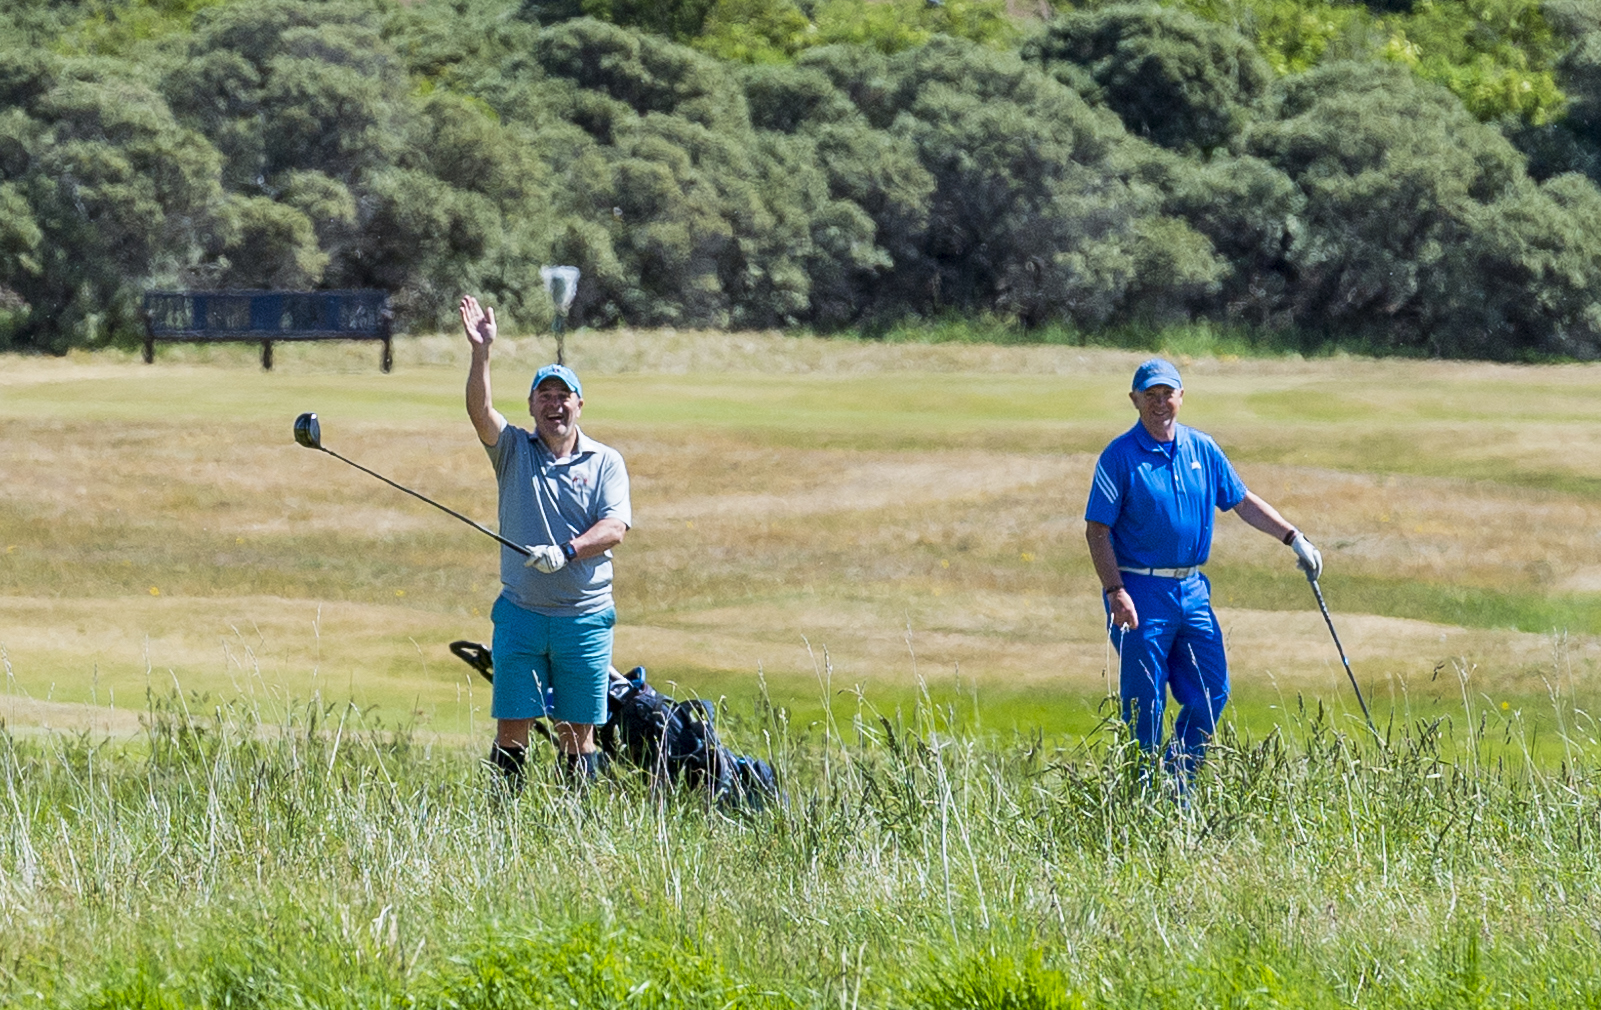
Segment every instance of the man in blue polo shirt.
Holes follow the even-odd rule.
[[[489,358],[497,330],[493,311],[466,296],[459,307],[472,354],[466,389],[467,412],[495,468],[499,490],[499,524],[503,537],[531,546],[532,557],[501,547],[502,592],[492,608],[494,677],[491,714],[498,722],[491,758],[515,793],[522,786],[529,731],[536,717],[552,716],[557,747],[569,782],[593,779],[597,769],[595,726],[604,722],[615,615],[612,596],[612,549],[621,543],[632,521],[627,470],[619,452],[587,437],[578,428],[583,402],[580,379],[564,365],[544,365],[533,378],[528,401],[535,432],[514,427],[492,405]]]
[[[1170,768],[1185,777],[1197,766],[1230,694],[1222,632],[1210,604],[1210,581],[1199,570],[1209,557],[1215,509],[1235,512],[1242,520],[1292,548],[1302,570],[1318,578],[1322,563],[1318,550],[1266,502],[1246,488],[1215,441],[1207,435],[1177,422],[1184,391],[1176,366],[1158,357],[1141,364],[1134,375],[1130,397],[1139,414],[1139,423],[1109,444],[1098,460],[1085,514],[1089,550],[1103,590],[1111,637],[1118,650],[1123,715],[1144,751],[1154,754],[1160,746],[1168,691],[1180,706],[1167,756]]]

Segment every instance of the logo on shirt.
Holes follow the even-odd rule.
[[[1190,465],[1190,469],[1195,470],[1199,470],[1203,469],[1202,464],[1198,461],[1192,461]]]
[[[568,477],[573,488],[578,489],[582,489],[587,488],[590,482],[590,478],[587,474],[579,473],[573,473]]]

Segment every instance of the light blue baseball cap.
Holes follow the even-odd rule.
[[[583,394],[581,384],[575,373],[564,365],[552,363],[544,366],[537,371],[530,388],[531,392],[537,389],[542,382],[549,378],[557,378],[566,385],[568,389],[582,398]]]
[[[1182,382],[1176,366],[1163,358],[1154,358],[1146,361],[1139,366],[1134,374],[1131,391],[1140,392],[1157,385],[1166,385],[1176,389],[1183,389]]]

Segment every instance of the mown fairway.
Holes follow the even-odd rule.
[[[861,690],[867,704],[892,711],[919,690],[966,698],[984,727],[1079,734],[1092,728],[1106,683],[1100,607],[1079,520],[1095,452],[1134,420],[1123,391],[1138,354],[1070,348],[890,345],[768,336],[585,332],[571,350],[587,386],[585,430],[623,450],[632,472],[637,526],[618,555],[618,666],[647,665],[655,679],[728,700],[732,715],[749,711],[760,671],[774,697],[803,714],[819,711],[823,691]],[[261,373],[250,349],[163,348],[154,367],[120,354],[1,362],[0,639],[7,659],[7,724],[132,729],[148,688],[252,699],[265,706],[351,698],[384,723],[481,737],[487,695],[443,646],[455,637],[488,640],[487,610],[498,588],[494,544],[444,515],[290,438],[295,414],[317,410],[328,447],[493,525],[493,477],[460,406],[465,357],[453,337],[403,341],[393,375],[379,374],[370,347],[280,345],[276,372]],[[1358,674],[1382,713],[1472,709],[1542,721],[1552,714],[1551,694],[1586,697],[1601,649],[1601,369],[1399,362],[1187,361],[1186,421],[1218,436],[1250,484],[1310,533],[1329,561],[1324,587]],[[1327,632],[1287,550],[1223,516],[1210,570],[1230,641],[1240,721],[1264,732],[1298,691],[1348,714],[1355,709]],[[497,358],[497,403],[510,419],[527,422],[522,390],[550,342],[504,340]]]

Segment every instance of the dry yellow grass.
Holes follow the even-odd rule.
[[[634,478],[636,528],[618,555],[618,662],[720,690],[751,686],[759,668],[779,693],[811,694],[825,649],[836,686],[901,691],[921,679],[1094,695],[1103,685],[1106,650],[1079,518],[1096,448],[1134,420],[1122,391],[1139,354],[1076,348],[889,345],[773,334],[578,333],[568,348],[590,391],[585,430],[623,449]],[[172,687],[280,706],[314,697],[373,708],[373,717],[456,733],[477,731],[487,696],[443,646],[457,636],[488,640],[487,608],[498,588],[494,547],[473,531],[329,458],[294,446],[288,430],[296,412],[318,410],[329,447],[492,525],[493,481],[459,405],[466,354],[454,337],[402,340],[393,376],[379,375],[367,346],[282,346],[275,373],[260,373],[252,349],[163,347],[152,368],[123,353],[0,360],[0,640],[9,662],[7,723],[107,729],[112,694],[121,713]],[[1601,658],[1594,637],[1571,635],[1554,659],[1552,636],[1354,613],[1339,599],[1339,577],[1587,599],[1601,588],[1601,370],[1417,362],[1183,361],[1190,390],[1185,419],[1219,437],[1249,483],[1315,537],[1328,557],[1330,599],[1359,675],[1382,690],[1444,690],[1435,670],[1475,669],[1474,690],[1540,693],[1547,678],[1586,685]],[[1304,584],[1285,600],[1260,587],[1290,567],[1289,553],[1225,515],[1214,551],[1217,598],[1240,691],[1343,693],[1345,677]],[[518,339],[497,347],[498,405],[516,420],[526,377],[550,352],[549,340]]]

